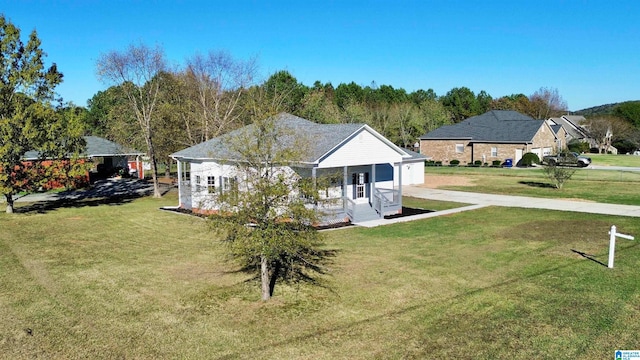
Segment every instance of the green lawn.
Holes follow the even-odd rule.
[[[628,155],[622,155],[600,154],[585,154],[591,158],[594,165],[611,166],[640,167],[640,156]]]
[[[62,208],[34,214],[0,215],[0,358],[85,358],[338,359],[404,358],[523,359],[612,358],[615,349],[636,349],[640,343],[640,247],[636,241],[618,240],[615,269],[606,269],[609,227],[614,223],[621,232],[640,236],[638,219],[537,210],[492,208],[370,229],[352,228],[325,232],[328,247],[339,251],[321,288],[307,285],[277,286],[273,301],[261,303],[258,286],[225,261],[220,243],[207,231],[207,223],[197,218],[159,211],[159,206],[176,204],[175,193],[159,200],[145,198],[122,204]]]
[[[546,177],[542,168],[521,169],[517,168],[461,167],[427,167],[425,171],[427,175],[426,181],[429,182],[428,175],[462,176],[472,181],[470,186],[442,186],[443,189],[499,194],[555,198],[579,199],[600,202],[633,205],[640,205],[640,172],[586,169],[577,169],[573,176],[564,186],[562,190],[555,189],[552,182]]]

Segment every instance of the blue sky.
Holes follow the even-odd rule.
[[[432,88],[440,96],[455,87],[467,86],[476,93],[485,89],[493,98],[520,92],[529,95],[541,87],[557,88],[572,111],[608,103],[640,99],[640,1],[347,1],[52,1],[0,0],[0,11],[23,31],[23,41],[31,30],[36,28],[49,62],[56,62],[65,82],[57,88],[64,99],[82,105],[98,91],[106,89],[108,85],[99,82],[95,74],[95,64],[100,54],[113,50],[124,50],[131,42],[162,46],[173,66],[180,66],[186,57],[211,50],[225,50],[238,59],[257,57],[263,79],[278,70],[288,70],[301,82],[310,87],[316,80],[335,85],[353,81],[363,86],[370,85],[372,81],[411,91]]]

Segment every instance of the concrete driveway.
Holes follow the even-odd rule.
[[[518,196],[486,194],[478,193],[433,189],[415,186],[403,187],[403,195],[426,199],[457,202],[483,206],[496,206],[543,209],[612,215],[623,216],[640,217],[640,206],[622,205],[558,199],[539,198]]]
[[[31,202],[29,203],[63,201],[68,200],[73,201],[96,198],[127,197],[132,197],[149,195],[153,193],[153,184],[143,180],[133,179],[120,179],[113,178],[96,181],[89,189],[74,190],[55,192],[35,193],[22,196],[15,196],[14,202]],[[2,195],[0,202],[4,202],[5,198]]]
[[[414,186],[404,186],[402,195],[425,199],[456,202],[470,204],[462,207],[440,211],[391,219],[379,219],[353,224],[365,227],[375,227],[394,223],[411,221],[479,209],[488,206],[496,206],[543,209],[565,211],[622,216],[640,217],[640,206],[610,204],[580,201],[526,197],[522,196],[497,195],[434,189]]]

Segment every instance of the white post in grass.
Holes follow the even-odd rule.
[[[613,268],[614,266],[615,241],[616,236],[617,237],[626,238],[624,239],[634,240],[634,236],[618,233],[616,231],[616,226],[612,225],[609,233],[610,235],[610,247],[609,251],[608,268]]]

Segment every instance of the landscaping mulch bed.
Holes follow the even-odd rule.
[[[434,212],[434,210],[428,210],[424,209],[414,208],[404,207],[403,205],[402,209],[402,213],[398,214],[390,215],[383,217],[386,219],[390,219],[401,218],[403,217],[416,215]]]

